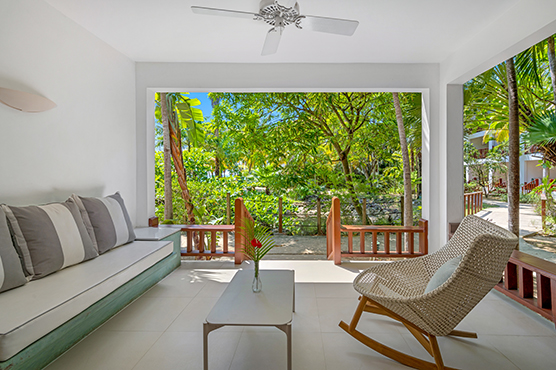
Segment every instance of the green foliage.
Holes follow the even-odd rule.
[[[278,224],[278,198],[282,196],[284,215],[290,215],[298,213],[297,201],[323,198],[323,206],[333,196],[339,196],[346,209],[346,213],[355,223],[358,219],[353,207],[353,199],[364,197],[370,199],[389,194],[403,194],[402,161],[391,93],[351,93],[261,93],[255,94],[209,93],[214,105],[211,118],[203,121],[196,110],[198,105],[196,99],[191,99],[184,93],[167,93],[177,107],[173,112],[180,130],[188,188],[195,208],[195,216],[198,223],[222,223],[226,216],[226,194],[230,193],[232,203],[231,222],[233,222],[233,200],[242,196],[247,208],[258,224],[275,229]],[[408,142],[412,149],[412,160],[415,164],[412,176],[413,187],[417,190],[420,186],[421,94],[400,94]],[[162,219],[164,202],[162,154],[157,152],[155,173],[156,189],[156,215]],[[169,222],[185,223],[185,206],[176,176],[172,174],[174,219]],[[283,217],[284,228],[293,233],[299,232],[302,225],[297,217]],[[160,151],[162,131],[157,123],[156,130],[156,147]],[[155,117],[160,120],[160,102],[156,103]],[[352,172],[346,177],[346,166]],[[347,164],[341,161],[345,156]]]
[[[525,139],[532,145],[545,144],[552,144],[556,143],[556,111],[546,111],[541,114],[534,117],[531,124],[528,129]]]

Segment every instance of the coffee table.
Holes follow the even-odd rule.
[[[203,327],[204,370],[208,370],[208,334],[212,331],[224,326],[274,326],[286,333],[287,341],[287,369],[291,370],[292,366],[291,349],[291,324],[295,307],[294,270],[260,270],[262,285],[262,291],[258,293],[253,293],[251,288],[254,272],[250,270],[240,270],[235,275],[207,317]]]

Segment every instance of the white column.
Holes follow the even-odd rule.
[[[464,216],[464,211],[463,196],[464,192],[463,140],[463,85],[455,84],[450,84],[445,87],[446,93],[446,97],[440,102],[446,104],[445,113],[440,122],[446,124],[446,133],[445,142],[441,144],[446,148],[446,185],[447,189],[446,194],[446,221],[445,226],[447,235],[449,223],[460,223]]]
[[[529,179],[527,177],[527,171],[525,159],[525,156],[520,156],[519,160],[520,172],[520,185],[524,184],[524,183],[529,181]]]

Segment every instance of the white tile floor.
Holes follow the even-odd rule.
[[[186,369],[202,369],[202,322],[238,268],[252,268],[247,264],[237,267],[231,262],[210,261],[206,262],[183,262],[182,266],[113,318],[50,365],[47,370],[72,369],[163,370]],[[368,265],[363,263],[345,263],[338,267],[327,261],[263,261],[260,268],[273,269],[294,269],[296,273],[296,310],[293,323],[293,370],[307,370],[406,369],[408,368],[367,348],[337,327],[340,320],[349,321],[357,304],[357,295],[351,285],[353,278]],[[496,292],[492,292],[463,320],[458,329],[478,332],[479,339],[438,338],[445,365],[462,369],[556,369],[556,331],[553,324]],[[276,328],[256,328],[224,327],[210,334],[209,370],[269,370],[286,368],[286,336]],[[399,324],[387,318],[365,313],[358,328],[383,343],[426,360],[431,358],[407,331]]]

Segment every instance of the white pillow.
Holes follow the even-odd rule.
[[[437,288],[446,282],[452,275],[457,268],[460,262],[462,257],[458,256],[446,262],[437,270],[428,283],[424,292],[425,294]]]

